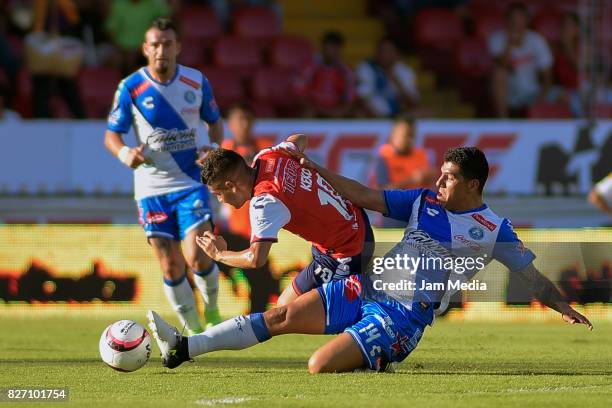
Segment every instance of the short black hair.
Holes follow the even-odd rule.
[[[198,162],[201,168],[200,177],[203,184],[210,185],[218,183],[225,177],[233,173],[238,169],[248,167],[242,156],[231,150],[220,148],[218,149],[214,149],[207,153],[206,157],[202,160]]]
[[[179,33],[177,27],[173,21],[169,18],[165,17],[159,17],[155,19],[154,19],[151,24],[149,28],[149,29],[154,28],[155,28],[161,31],[172,30],[173,30],[177,37],[178,39]]]
[[[479,181],[479,190],[481,194],[489,174],[489,166],[485,155],[481,150],[476,147],[456,147],[447,150],[444,156],[444,162],[450,162],[455,164],[459,167],[463,177],[469,180],[475,179]]]
[[[322,38],[321,43],[324,45],[330,44],[334,45],[343,46],[345,42],[344,36],[340,33],[340,32],[331,30],[326,32],[325,32]]]

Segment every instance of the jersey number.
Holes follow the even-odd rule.
[[[352,220],[353,218],[348,209],[345,202],[342,198],[333,188],[326,180],[317,173],[317,184],[319,188],[317,189],[318,197],[320,201],[321,205],[326,205],[330,204],[343,216],[345,220]]]

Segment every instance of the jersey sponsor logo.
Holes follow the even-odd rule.
[[[293,194],[295,193],[295,189],[297,182],[297,175],[299,168],[299,166],[296,161],[288,160],[285,166],[283,174],[283,179],[282,183],[283,191]]]
[[[181,109],[181,115],[192,115],[197,114],[199,113],[199,109],[196,107],[186,107]]]
[[[467,239],[464,235],[460,234],[456,234],[453,238],[458,241],[462,243],[467,247],[472,249],[475,251],[479,251],[483,248],[480,245]]]
[[[151,150],[159,152],[173,152],[195,148],[196,146],[195,140],[196,138],[196,129],[191,129],[185,130],[156,128],[147,138],[146,143]]]
[[[196,96],[194,92],[190,90],[189,90],[184,93],[184,99],[187,103],[192,104],[196,101]]]
[[[145,97],[142,103],[142,106],[150,110],[154,108],[155,107],[154,102],[153,104],[154,99],[152,96],[148,96],[146,97]]]
[[[133,100],[134,99],[135,99],[151,86],[151,84],[147,81],[145,81],[133,89],[130,94]]]
[[[265,173],[269,173],[273,172],[275,161],[276,163],[276,160],[272,158],[273,159],[268,159],[266,160],[266,164],[264,170]]]
[[[497,228],[497,225],[483,217],[481,214],[475,213],[477,214],[472,214],[472,218],[474,219],[481,224],[485,226],[488,230],[493,231]]]
[[[431,208],[426,208],[426,211],[429,216],[435,216],[439,214],[439,211],[435,209]]]
[[[407,230],[402,241],[407,243],[420,251],[423,255],[431,257],[453,257],[452,253],[438,242],[429,236],[425,231],[419,230]]]
[[[200,88],[200,84],[197,82],[186,77],[182,75],[180,75],[179,78],[180,81],[192,87],[197,90],[198,89]]]
[[[305,190],[311,192],[312,190],[312,173],[309,169],[303,168],[302,170],[301,168],[300,181],[300,187]]]
[[[149,224],[160,224],[164,222],[168,219],[168,215],[164,212],[162,211],[156,212],[158,211],[148,211],[146,214],[146,223]]]
[[[441,205],[441,203],[436,199],[427,195],[425,197],[425,201],[430,204],[435,205]]]
[[[484,232],[482,228],[478,227],[471,227],[468,232],[471,238],[478,241],[483,239],[484,235]]]

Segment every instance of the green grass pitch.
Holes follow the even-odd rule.
[[[584,326],[570,326],[561,322],[539,323],[483,323],[438,321],[427,330],[417,350],[392,374],[354,373],[310,376],[305,366],[309,355],[330,338],[323,336],[292,335],[277,338],[248,350],[216,353],[201,357],[175,370],[162,368],[155,345],[152,360],[142,369],[133,373],[119,373],[107,367],[98,359],[98,338],[106,325],[125,316],[101,317],[9,317],[4,314],[1,320],[0,351],[0,388],[28,386],[69,387],[70,401],[66,405],[84,407],[135,406],[175,407],[192,406],[307,407],[415,406],[456,407],[527,407],[551,406],[612,407],[612,323],[594,320],[595,330],[589,333]],[[144,316],[127,316],[144,324]],[[31,404],[19,403],[18,408]]]

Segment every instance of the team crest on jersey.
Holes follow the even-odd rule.
[[[482,240],[482,239],[484,236],[484,232],[482,228],[478,227],[471,227],[468,232],[471,238],[475,240]]]
[[[194,92],[190,90],[189,90],[185,92],[184,97],[185,101],[188,103],[192,104],[195,102],[196,98],[196,96]]]

